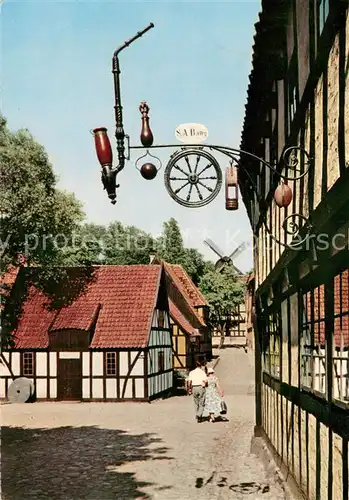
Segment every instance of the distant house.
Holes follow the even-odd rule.
[[[173,387],[172,341],[164,266],[135,265],[131,266],[97,266],[92,268],[92,274],[81,293],[65,304],[53,307],[47,295],[39,288],[32,284],[31,276],[34,271],[30,268],[21,268],[12,289],[11,298],[6,306],[5,315],[10,313],[11,308],[21,306],[21,313],[13,333],[14,347],[2,353],[15,377],[25,376],[34,382],[36,398],[40,400],[121,401],[147,401],[164,393]],[[12,376],[3,362],[1,366],[0,397],[5,399]],[[67,272],[74,289],[74,278],[80,273],[79,268],[68,268]],[[27,293],[22,297],[24,288]]]
[[[173,357],[173,363],[174,369],[181,370],[188,370],[193,368],[196,359],[209,360],[212,358],[212,342],[211,333],[206,323],[208,314],[208,303],[181,265],[175,264],[171,264],[164,262],[163,264],[165,269],[169,302],[170,320],[172,325]],[[151,262],[158,265],[161,261],[157,258],[153,258]]]
[[[230,315],[227,319],[225,327],[224,341],[223,345],[224,347],[237,346],[245,346],[249,343],[247,327],[247,305],[244,297],[241,303],[236,308],[233,314]],[[215,329],[212,338],[212,343],[215,348],[222,344],[221,332]],[[245,288],[248,276],[244,275],[239,275],[237,278]]]

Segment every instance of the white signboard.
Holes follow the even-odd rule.
[[[204,125],[195,123],[187,123],[178,126],[175,130],[175,137],[180,141],[184,143],[193,144],[197,144],[202,142],[207,139],[208,135],[208,129]]]

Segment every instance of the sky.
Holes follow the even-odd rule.
[[[161,233],[163,222],[173,217],[178,221],[186,247],[195,247],[213,262],[217,257],[204,243],[204,239],[211,238],[225,255],[229,255],[241,242],[247,242],[249,247],[233,261],[245,273],[252,268],[252,234],[245,208],[240,197],[239,210],[231,212],[225,210],[224,182],[218,198],[202,208],[185,208],[170,198],[165,188],[163,173],[173,149],[152,151],[162,160],[162,168],[153,181],[143,179],[134,165],[138,155],[134,151],[118,178],[117,204],[112,205],[102,187],[100,176],[100,166],[96,156],[91,129],[103,126],[107,127],[116,160],[113,80],[111,70],[113,51],[151,22],[156,26],[120,54],[122,105],[125,131],[131,138],[131,145],[140,145],[141,117],[138,107],[144,99],[150,106],[150,125],[154,135],[154,144],[177,143],[174,132],[178,125],[189,122],[204,124],[209,132],[207,143],[239,148],[251,66],[254,27],[261,9],[260,1],[126,1],[28,1],[4,0],[1,5],[2,38],[1,45],[2,67],[2,96],[1,109],[10,129],[28,128],[38,142],[44,146],[59,180],[58,186],[72,192],[83,202],[88,221],[103,225],[117,220],[126,225],[133,225],[156,236]],[[227,157],[217,155],[223,174],[230,161]]]

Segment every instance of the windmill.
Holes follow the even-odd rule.
[[[219,256],[219,260],[215,263],[215,269],[220,273],[226,265],[232,265],[235,271],[239,276],[243,275],[242,271],[237,268],[233,262],[233,258],[239,255],[246,249],[247,243],[245,242],[241,243],[229,256],[224,256],[224,254],[214,242],[209,239],[203,240],[211,249],[214,252]]]

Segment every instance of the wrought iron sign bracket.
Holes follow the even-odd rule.
[[[291,203],[293,195],[287,181],[297,181],[307,174],[312,163],[310,156],[305,149],[298,146],[292,146],[285,149],[281,158],[279,168],[251,152],[227,146],[202,143],[202,138],[197,142],[188,143],[184,145],[172,144],[163,144],[153,145],[154,138],[149,123],[149,107],[144,100],[140,105],[142,125],[140,138],[142,145],[131,145],[129,136],[124,132],[123,121],[123,110],[121,101],[119,53],[152,28],[155,24],[151,23],[115,51],[112,60],[112,71],[114,80],[115,110],[115,135],[117,146],[118,165],[113,168],[113,155],[106,127],[93,129],[97,156],[102,168],[102,182],[112,204],[116,204],[116,189],[120,187],[116,182],[117,174],[123,170],[126,160],[130,160],[131,150],[146,149],[145,154],[138,158],[135,165],[145,179],[150,180],[154,178],[162,166],[161,160],[150,152],[151,150],[177,148],[175,152],[171,155],[164,172],[164,183],[170,197],[183,206],[190,208],[197,208],[207,205],[215,199],[221,190],[223,180],[222,169],[212,152],[220,153],[230,158],[231,165],[226,170],[225,182],[226,192],[226,210],[234,210],[238,208],[238,173],[242,170],[247,177],[260,206],[265,203],[252,177],[240,157],[247,157],[262,164],[280,178],[281,182],[274,194],[274,199],[278,207],[286,207]],[[287,248],[297,248],[308,238],[313,226],[302,214],[296,213],[287,216],[282,225],[285,232],[293,237],[291,244],[285,243],[274,236],[266,221],[266,212],[261,219],[267,233],[276,242]],[[297,152],[304,156],[304,170],[297,169],[299,163]],[[285,169],[294,175],[290,177],[282,173]],[[304,236],[299,240],[300,230]],[[142,159],[143,165],[138,167]]]

